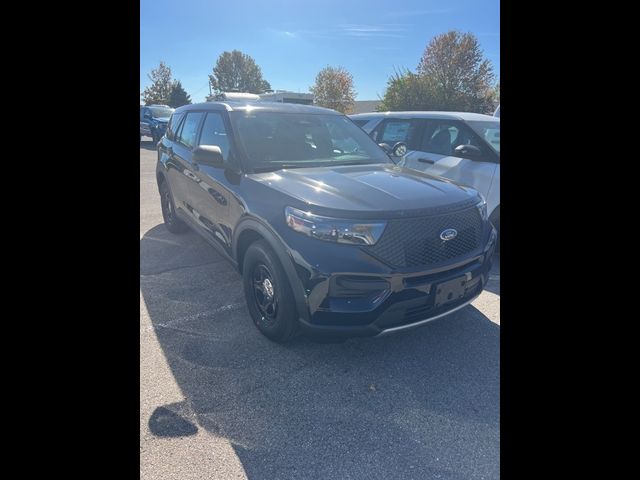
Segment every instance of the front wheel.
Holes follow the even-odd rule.
[[[276,255],[265,240],[261,240],[250,245],[244,257],[243,268],[243,286],[248,309],[254,323],[261,333],[271,340],[280,343],[286,342],[294,337],[298,330],[298,319],[292,291],[286,275]]]

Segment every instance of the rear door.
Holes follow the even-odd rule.
[[[473,187],[486,196],[488,195],[499,158],[480,138],[474,131],[461,121],[450,120],[428,119],[418,147],[407,153],[401,162],[404,166],[438,176],[444,177],[465,185]],[[474,145],[480,149],[481,155],[476,158],[464,158],[455,152],[456,147],[464,144]]]
[[[196,183],[198,187],[193,193],[193,207],[199,212],[198,220],[200,225],[231,255],[231,229],[229,225],[229,205],[232,194],[228,187],[229,181],[229,174],[225,169],[199,164],[195,165],[191,164],[198,179]],[[202,127],[198,145],[214,145],[220,147],[225,163],[229,161],[231,145],[229,130],[222,112],[207,112]]]
[[[196,174],[191,160],[192,152],[196,145],[197,137],[201,123],[204,117],[204,112],[200,112],[188,111],[185,116],[175,135],[175,141],[173,141],[169,154],[171,167],[168,171],[170,184],[176,208],[183,210],[187,215],[197,220],[198,218],[198,213],[194,208],[194,191],[201,187],[198,186],[199,180]]]

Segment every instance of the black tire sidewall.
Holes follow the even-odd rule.
[[[161,206],[162,214],[164,223],[166,228],[172,233],[184,233],[188,228],[186,224],[176,216],[176,211],[174,199],[169,187],[166,181],[164,181],[160,184]],[[168,218],[165,211],[164,202],[164,197],[168,194],[172,207],[174,213],[171,219]]]
[[[265,240],[261,240],[252,244],[245,253],[243,265],[243,286],[248,309],[254,324],[267,338],[280,343],[285,342],[294,337],[298,329],[297,312],[290,284],[277,256]],[[276,317],[272,324],[263,321],[262,315],[256,304],[253,289],[253,271],[258,264],[264,264],[271,274],[274,284],[275,293],[277,297],[278,307]]]

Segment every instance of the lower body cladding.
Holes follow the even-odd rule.
[[[383,335],[415,327],[457,311],[473,301],[482,291],[488,280],[492,257],[495,247],[495,241],[493,237],[482,254],[455,264],[435,269],[380,275],[345,273],[334,273],[318,280],[308,294],[309,312],[308,319],[300,318],[303,330],[316,335],[356,337]]]

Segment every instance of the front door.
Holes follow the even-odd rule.
[[[461,184],[473,187],[487,198],[497,166],[498,157],[464,122],[458,121],[429,119],[418,147],[407,153],[401,162],[404,166],[438,176],[442,176]],[[480,148],[480,156],[472,158],[467,158],[455,152],[456,146],[469,144]]]

